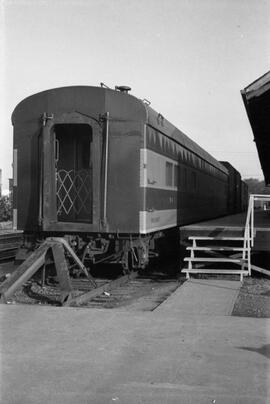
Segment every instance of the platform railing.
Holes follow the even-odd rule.
[[[251,250],[254,245],[255,232],[254,225],[254,211],[255,201],[268,202],[270,202],[270,195],[264,194],[266,195],[260,194],[250,194],[248,207],[245,226],[244,239],[244,256],[243,258],[247,259],[248,267],[248,274],[250,277],[251,273]]]

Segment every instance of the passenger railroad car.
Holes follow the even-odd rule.
[[[65,236],[81,252],[86,250],[92,261],[108,260],[121,262],[124,268],[145,266],[149,261],[149,249],[154,249],[156,240],[178,226],[223,215],[228,212],[228,169],[215,159],[162,116],[151,108],[149,104],[130,95],[127,87],[120,87],[116,90],[100,87],[75,86],[49,90],[31,96],[22,101],[13,112],[12,121],[14,128],[14,221],[18,229],[24,230],[28,245],[51,235]]]

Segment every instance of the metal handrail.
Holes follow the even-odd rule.
[[[247,254],[248,267],[248,271],[249,277],[251,274],[251,248],[254,247],[254,240],[255,236],[254,227],[254,202],[257,201],[265,201],[270,202],[270,195],[265,194],[250,194],[248,207],[245,226],[244,239],[244,257],[242,258],[246,258],[246,252]]]

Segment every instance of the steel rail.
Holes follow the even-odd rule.
[[[134,271],[130,273],[130,274],[122,276],[114,280],[113,280],[87,292],[75,297],[71,297],[66,301],[68,302],[63,303],[63,306],[78,306],[89,301],[94,298],[102,294],[102,293],[111,291],[116,288],[127,283],[138,276],[138,271]]]

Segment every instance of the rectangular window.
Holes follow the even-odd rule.
[[[166,186],[172,186],[173,182],[173,164],[169,162],[166,162]]]
[[[178,180],[179,176],[178,178],[179,167],[178,165],[174,165],[174,186],[177,187],[178,185]]]

